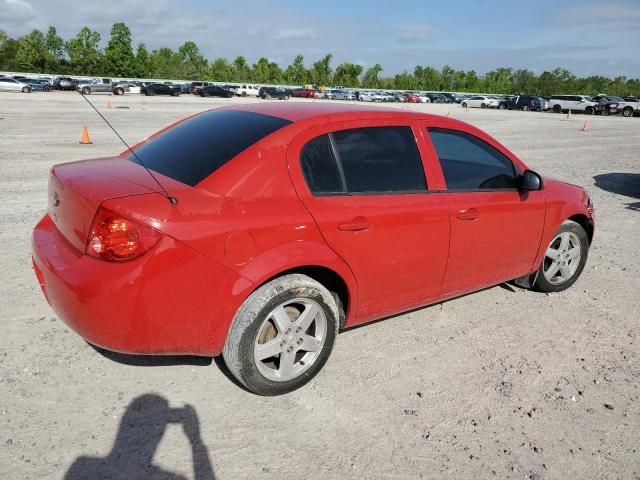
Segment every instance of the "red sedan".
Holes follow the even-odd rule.
[[[547,293],[569,288],[583,271],[594,230],[593,208],[588,194],[580,187],[541,177],[498,142],[474,127],[453,119],[413,112],[347,105],[279,104],[241,105],[211,110],[178,122],[117,157],[54,165],[50,173],[48,211],[33,231],[33,263],[40,285],[53,310],[88,342],[113,351],[142,354],[223,355],[231,373],[251,391],[268,396],[288,392],[308,382],[326,362],[339,330],[511,280]]]
[[[415,94],[409,93],[405,93],[404,95],[408,103],[422,103],[422,101],[420,97]]]
[[[317,91],[312,89],[299,88],[291,91],[291,96],[294,97],[311,98],[315,98]]]

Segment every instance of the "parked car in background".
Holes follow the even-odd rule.
[[[31,86],[33,91],[41,91],[48,92],[53,90],[53,86],[46,80],[40,79],[25,78],[20,81],[23,83],[25,83]]]
[[[248,96],[252,96],[257,97],[259,92],[259,86],[250,84],[242,84],[238,86],[238,87],[235,93],[236,95],[244,97]]]
[[[612,115],[621,114],[626,117],[632,117],[634,114],[634,110],[637,110],[637,102],[632,101],[628,102],[621,97],[602,95],[596,96],[590,100],[597,103],[595,107],[596,114],[605,115]]]
[[[52,84],[54,89],[66,91],[71,90],[75,90],[78,84],[78,80],[67,77],[54,77]]]
[[[206,97],[213,96],[225,98],[231,98],[235,96],[234,92],[220,86],[216,85],[209,85],[211,86],[206,86],[199,89],[199,95],[202,97]]]
[[[441,94],[451,101],[451,103],[461,103],[461,98],[459,95],[451,93],[445,93],[447,92],[443,93]]]
[[[122,82],[128,85],[129,89],[128,93],[134,94],[138,94],[142,93],[140,91],[143,84],[141,81],[133,80],[127,80]]]
[[[291,97],[311,98],[315,98],[316,91],[311,89],[301,88],[296,88],[291,91]]]
[[[408,103],[421,103],[422,101],[420,97],[416,94],[407,92],[409,93],[404,93],[403,95]]]
[[[273,99],[288,100],[291,94],[289,90],[281,87],[265,87],[260,87],[259,94],[260,98],[265,99]]]
[[[350,98],[350,94],[348,91],[344,90],[334,90],[332,91],[334,100],[349,100]]]
[[[84,95],[88,95],[94,93],[112,93],[116,95],[123,95],[124,93],[129,92],[129,84],[119,81],[113,81],[109,78],[94,78],[88,84],[78,85],[77,89]]]
[[[512,280],[542,292],[560,292],[574,285],[585,267],[594,231],[593,207],[588,193],[581,187],[541,177],[499,142],[470,124],[438,116],[376,108],[300,103],[279,106],[258,104],[212,109],[192,116],[165,129],[134,147],[135,154],[54,165],[49,173],[48,210],[32,231],[32,258],[36,279],[56,315],[92,345],[117,352],[135,354],[222,356],[231,374],[250,391],[263,395],[284,394],[305,385],[321,370],[332,350],[339,330],[412,310]],[[380,337],[379,342],[406,342],[411,326],[399,336]],[[341,359],[367,363],[365,351]],[[141,163],[158,174],[161,188]],[[335,372],[345,372],[349,365],[332,365]],[[383,362],[389,375],[397,366]],[[420,361],[402,368],[421,369]]]
[[[462,101],[461,106],[464,108],[468,107],[471,108],[498,108],[499,104],[498,100],[494,98],[486,96],[474,96]]]
[[[148,96],[162,95],[179,96],[181,93],[180,89],[178,86],[161,83],[150,83],[152,84],[143,85],[141,88],[141,94]]]
[[[577,112],[582,112],[586,114],[594,114],[596,102],[591,101],[590,97],[586,97],[582,95],[553,95],[549,101],[549,105],[552,110],[557,113],[570,111]]]
[[[33,89],[32,86],[27,83],[17,80],[13,78],[5,77],[0,77],[0,91],[10,92],[8,91],[27,93],[31,93]]]
[[[207,86],[213,85],[213,83],[211,82],[197,81],[199,82],[191,82],[190,93],[195,94],[197,95],[202,87]]]
[[[373,102],[374,100],[374,96],[373,92],[369,91],[359,91],[359,95],[358,93],[357,98],[358,101],[367,102]]]
[[[635,116],[640,115],[640,98],[630,96],[626,97],[623,97],[623,98],[627,104],[631,105],[633,108],[633,115]]]
[[[549,106],[547,101],[540,97],[523,95],[521,96],[512,96],[504,99],[499,102],[499,109],[519,110],[530,111],[543,111],[548,110]]]

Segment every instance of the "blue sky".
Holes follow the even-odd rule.
[[[473,69],[480,73],[502,66],[531,69],[537,72],[563,65],[579,75],[592,75],[640,77],[640,0],[558,0],[520,1],[450,0],[446,2],[359,0],[352,1],[234,0],[217,1],[209,0],[104,0],[108,3],[87,0],[0,0],[0,27],[14,36],[53,24],[65,38],[74,35],[84,25],[97,30],[107,39],[111,23],[122,20],[131,28],[136,42],[143,41],[151,48],[166,46],[176,48],[186,40],[194,40],[208,58],[244,56],[252,62],[263,56],[286,66],[298,52],[303,54],[308,65],[326,53],[334,53],[334,66],[343,61],[353,61],[367,67],[379,62],[385,68],[383,74],[390,75],[422,65],[442,66],[448,64],[458,69]]]

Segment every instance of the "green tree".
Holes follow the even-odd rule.
[[[45,71],[56,72],[64,62],[64,40],[58,35],[55,27],[49,25],[45,38],[45,44],[47,52],[46,64]]]
[[[209,74],[210,78],[214,81],[235,81],[235,71],[234,66],[227,61],[227,59],[221,57],[214,60],[210,65]]]
[[[69,58],[69,65],[71,73],[82,75],[96,75],[101,73],[102,65],[102,53],[99,49],[100,33],[91,30],[85,25],[75,37],[67,42],[65,46],[67,54]]]
[[[148,78],[153,70],[149,53],[144,43],[139,43],[135,54],[133,70],[133,75],[138,78]]]
[[[289,65],[284,73],[284,78],[287,83],[293,85],[304,85],[308,80],[308,74],[307,70],[304,65],[304,57],[301,55],[297,55],[291,65]]]
[[[122,77],[127,77],[133,75],[135,68],[135,58],[132,47],[131,33],[129,28],[123,22],[119,22],[112,25],[110,39],[104,53],[104,58],[105,74]]]
[[[362,82],[362,86],[365,88],[374,88],[378,87],[378,75],[383,71],[383,67],[379,64],[375,64],[375,65],[368,69],[364,75]]]
[[[359,84],[359,78],[364,68],[360,65],[346,62],[341,64],[336,68],[333,79],[333,84],[350,87],[357,87]]]
[[[208,66],[208,62],[201,53],[199,47],[192,41],[187,41],[179,48],[177,53],[179,64],[179,72],[175,75],[180,78],[195,79],[203,79],[209,75]]]
[[[332,75],[332,70],[330,65],[333,57],[332,54],[327,54],[321,59],[314,63],[310,71],[310,77],[311,81],[321,85],[328,85],[331,83]]]
[[[239,82],[245,82],[249,80],[251,74],[251,70],[247,63],[245,56],[239,56],[234,59],[233,64],[235,71],[235,80]]]

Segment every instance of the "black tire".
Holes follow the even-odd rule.
[[[595,112],[593,107],[589,106],[588,105],[585,109],[585,114],[590,115],[594,115]]]
[[[557,113],[561,113],[561,109],[560,105],[554,105],[553,108],[553,112]]]
[[[148,96],[155,96],[156,94],[157,93],[153,90],[148,90],[147,93]]]
[[[630,107],[625,107],[622,112],[622,116],[625,117],[632,117],[633,115],[633,109]]]
[[[23,87],[21,91],[23,92],[21,93],[29,93],[31,92],[31,88],[27,86],[26,86],[24,87]]]
[[[601,115],[603,116],[607,116],[609,115],[609,111],[608,107],[606,107],[601,111]]]
[[[461,104],[462,108],[467,108],[467,104],[468,103],[464,102]]]
[[[482,102],[481,107],[483,109],[487,108],[487,106],[484,102],[483,104]]]
[[[241,94],[242,97],[246,97],[247,95],[246,91],[243,91]]]
[[[43,86],[43,91],[48,92],[52,91],[52,87],[50,86],[45,86],[44,88]]]
[[[84,95],[89,95],[91,92],[90,88],[86,87],[84,87],[83,89],[82,87],[81,93]]]
[[[499,104],[499,109],[501,110],[505,110],[507,108],[506,104],[502,103]]]
[[[552,240],[552,244],[560,233],[569,232],[575,234],[579,239],[581,251],[581,255],[577,269],[570,278],[562,283],[556,284],[549,282],[544,275],[544,268],[549,259],[544,258],[537,272],[537,277],[534,284],[535,289],[542,292],[558,292],[569,288],[575,283],[581,274],[587,261],[589,249],[589,241],[587,233],[581,225],[571,220],[567,220],[559,227]]]
[[[119,87],[115,89],[114,90],[114,94],[117,95],[123,95],[124,93],[124,89]]]
[[[271,99],[271,95],[269,94],[264,94],[266,95],[262,98],[267,99]]]
[[[530,105],[523,105],[522,110],[525,111],[529,111],[532,109],[528,106]]]
[[[249,390],[259,395],[273,396],[288,393],[305,385],[319,372],[329,358],[338,330],[339,309],[333,296],[323,285],[304,275],[298,274],[291,274],[274,279],[260,287],[247,298],[238,310],[230,328],[223,352],[225,363],[234,377]],[[254,347],[262,326],[267,316],[279,305],[293,299],[310,299],[322,309],[327,322],[325,341],[318,355],[312,364],[296,377],[286,381],[277,381],[267,378],[259,370],[254,357]]]

